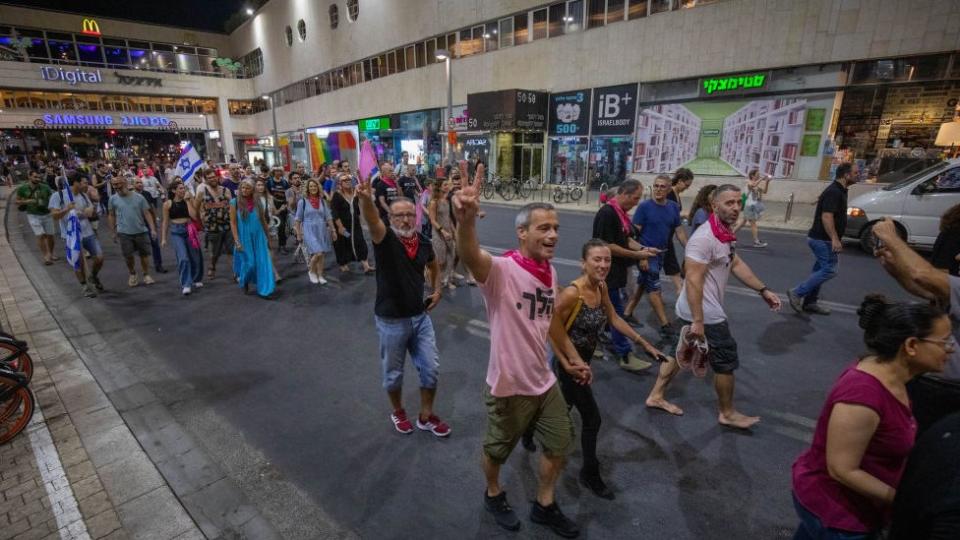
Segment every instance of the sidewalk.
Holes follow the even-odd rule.
[[[164,540],[204,538],[108,398],[35,290],[10,246],[6,227],[14,218],[5,216],[10,188],[0,188],[0,327],[29,343],[36,370],[31,386],[37,398],[37,410],[30,426],[14,440],[0,448],[0,539],[110,539],[139,538]]]
[[[790,210],[790,217],[786,219],[789,203],[782,201],[763,201],[766,209],[760,220],[761,238],[763,230],[776,230],[802,232],[806,232],[812,224],[815,207],[815,203],[795,202]],[[555,203],[552,198],[552,189],[545,189],[540,191],[535,191],[526,199],[515,199],[505,202],[498,194],[491,199],[483,199],[481,205],[490,204],[513,207],[518,207],[531,202],[549,202],[562,211],[578,212],[592,214],[596,212],[599,207],[598,198],[600,194],[596,191],[587,192],[578,202],[569,202]],[[695,193],[688,196],[689,191],[681,198],[685,209],[692,204]],[[649,194],[645,188],[645,196]]]

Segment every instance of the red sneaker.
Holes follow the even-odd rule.
[[[430,415],[426,422],[422,422],[418,416],[417,426],[420,430],[429,431],[438,437],[448,437],[451,431],[448,425],[443,422],[435,415]]]
[[[391,419],[397,431],[404,434],[408,434],[413,432],[413,427],[406,415],[405,410],[401,408],[394,411],[391,415]]]

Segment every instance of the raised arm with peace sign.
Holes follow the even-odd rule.
[[[475,177],[473,182],[464,186],[454,194],[453,199],[454,211],[457,222],[457,249],[459,255],[476,280],[480,283],[485,283],[492,263],[491,255],[480,248],[476,230],[476,219],[481,212],[479,204],[485,173],[485,167],[479,163],[476,168]]]

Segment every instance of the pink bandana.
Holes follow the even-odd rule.
[[[613,207],[620,219],[624,232],[628,236],[630,236],[632,229],[631,221],[625,210],[620,206],[616,198],[612,198],[606,203],[610,206]]]
[[[719,220],[716,213],[711,213],[709,217],[709,223],[714,236],[720,241],[724,243],[728,243],[736,241],[736,235],[730,231],[728,227]]]
[[[531,258],[525,257],[516,250],[511,250],[502,254],[506,257],[510,257],[520,266],[548,287],[552,289],[552,280],[553,278],[552,269],[548,260],[538,262]]]

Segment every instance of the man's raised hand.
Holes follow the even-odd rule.
[[[456,216],[459,222],[475,219],[479,211],[479,201],[485,174],[485,167],[481,164],[477,164],[474,181],[463,186],[454,194],[453,201]]]

